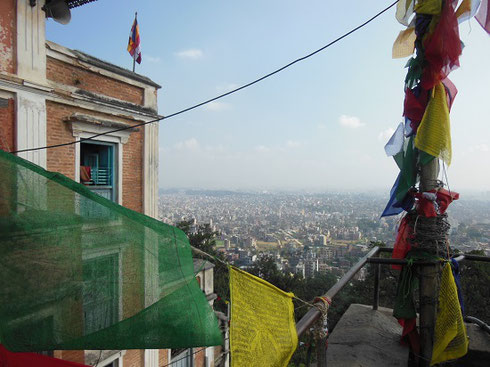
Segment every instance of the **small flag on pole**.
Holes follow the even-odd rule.
[[[135,19],[133,23],[129,37],[129,39],[127,49],[130,54],[133,58],[134,61],[138,62],[139,65],[141,62],[141,53],[140,40],[139,29],[137,21],[137,12],[135,15]],[[133,72],[134,70],[134,64],[133,66]]]

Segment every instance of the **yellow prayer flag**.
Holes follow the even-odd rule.
[[[400,32],[398,36],[393,45],[392,52],[392,58],[402,58],[407,57],[412,55],[414,51],[414,44],[416,39],[415,30],[414,28],[408,28]]]
[[[231,362],[233,367],[286,367],[297,346],[298,342],[294,318],[294,310],[292,300],[293,294],[284,292],[266,281],[233,267],[230,267],[231,314],[230,335]]]
[[[456,12],[456,17],[459,18],[462,14],[470,12],[472,7],[472,1],[470,0],[463,0],[458,8]]]
[[[460,5],[457,9],[455,13],[459,23],[460,23],[471,18],[475,15],[479,8],[480,4],[480,0],[463,0]]]
[[[398,21],[402,24],[406,26],[410,26],[408,21],[412,16],[414,12],[414,1],[416,0],[399,0],[397,4],[396,12],[395,16]]]
[[[434,341],[431,365],[459,358],[465,355],[468,349],[468,340],[457,293],[457,289],[450,264],[446,263],[443,270],[440,287],[438,310],[434,333]]]
[[[419,0],[415,6],[415,12],[420,14],[437,15],[441,13],[442,9],[442,0]]]
[[[435,157],[439,157],[445,161],[448,166],[450,166],[452,154],[450,128],[449,109],[447,101],[446,92],[444,85],[440,83],[434,87],[433,94],[429,101],[418,129],[415,139],[415,147]]]

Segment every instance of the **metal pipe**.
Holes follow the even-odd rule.
[[[451,253],[451,256],[459,255],[463,255],[465,257],[463,260],[479,261],[486,262],[490,262],[490,257],[470,254],[465,254]],[[382,247],[380,248],[379,249],[379,253],[391,253],[393,252],[393,248],[386,247]]]
[[[331,300],[354,276],[366,263],[368,258],[376,255],[379,251],[379,247],[374,247],[349,270],[335,285],[330,288],[324,296],[329,297]],[[302,335],[307,329],[311,327],[316,320],[320,317],[320,312],[317,307],[312,307],[303,317],[296,325],[298,337]]]
[[[461,256],[454,257],[453,259],[458,262],[459,262],[465,259],[465,256],[463,255],[459,255]]]
[[[490,334],[490,326],[484,322],[475,317],[470,316],[466,316],[464,319],[465,322],[473,323],[476,324],[485,331]]]
[[[468,254],[464,254],[465,258],[464,260],[476,261],[489,262],[490,262],[490,257],[484,256],[474,255]]]
[[[367,258],[367,263],[374,264],[390,264],[403,265],[407,265],[408,261],[404,259],[399,259],[383,258],[373,257],[368,259]],[[436,264],[440,262],[441,261],[418,261],[413,264],[424,266],[431,266]]]

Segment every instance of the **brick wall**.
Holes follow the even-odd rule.
[[[141,126],[138,131],[132,133],[128,141],[124,146],[123,153],[123,200],[122,205],[126,207],[139,212],[143,212],[143,167],[144,131]]]
[[[127,143],[123,145],[123,154],[122,205],[128,208],[139,212],[143,212],[143,164],[144,130],[140,127],[138,131],[132,132]],[[70,129],[70,125],[62,121],[74,113],[79,113],[96,117],[103,119],[113,119],[113,117],[76,107],[62,104],[50,101],[46,101],[47,117],[47,144],[51,145],[73,141],[75,140]],[[47,150],[47,170],[59,172],[74,180],[75,174],[75,144]],[[128,120],[118,119],[118,121],[133,124],[135,123]]]
[[[160,349],[159,352],[159,366],[165,366],[169,363],[168,356],[168,350],[164,349]]]
[[[205,367],[205,348],[202,348],[201,350],[194,355],[194,367]]]
[[[6,99],[0,98],[0,149],[7,151],[15,150],[15,117],[14,113],[15,107],[15,102],[13,98]]]
[[[50,101],[46,101],[47,127],[47,145],[53,145],[62,143],[71,142],[75,140],[69,127],[70,126],[62,121],[73,113],[74,113],[72,107],[56,103]],[[73,180],[75,177],[75,145],[70,145],[62,147],[47,149],[47,170],[52,171],[59,172]]]
[[[127,351],[123,358],[123,366],[126,367],[140,367],[144,366],[144,350],[127,350]]]
[[[52,355],[56,358],[78,363],[83,364],[85,363],[84,358],[84,351],[70,350],[65,350],[63,351],[54,351],[54,355]]]
[[[55,82],[71,86],[91,92],[101,94],[110,97],[136,104],[142,105],[144,101],[144,89],[98,74],[88,70],[83,69],[79,66],[75,66],[47,56],[47,78]]]
[[[11,73],[15,73],[16,65],[16,0],[0,0],[0,71]]]

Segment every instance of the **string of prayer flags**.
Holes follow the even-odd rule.
[[[462,357],[467,353],[468,347],[468,340],[458,296],[457,288],[450,264],[449,262],[444,265],[440,286],[438,308],[434,333],[434,340],[432,358],[430,365],[432,366],[436,364]]]
[[[294,310],[292,300],[294,294],[284,292],[273,285],[257,277],[233,267],[229,267],[230,277],[231,311],[230,336],[231,361],[232,367],[266,366],[271,367],[286,367],[297,346],[298,342],[294,318]]]

